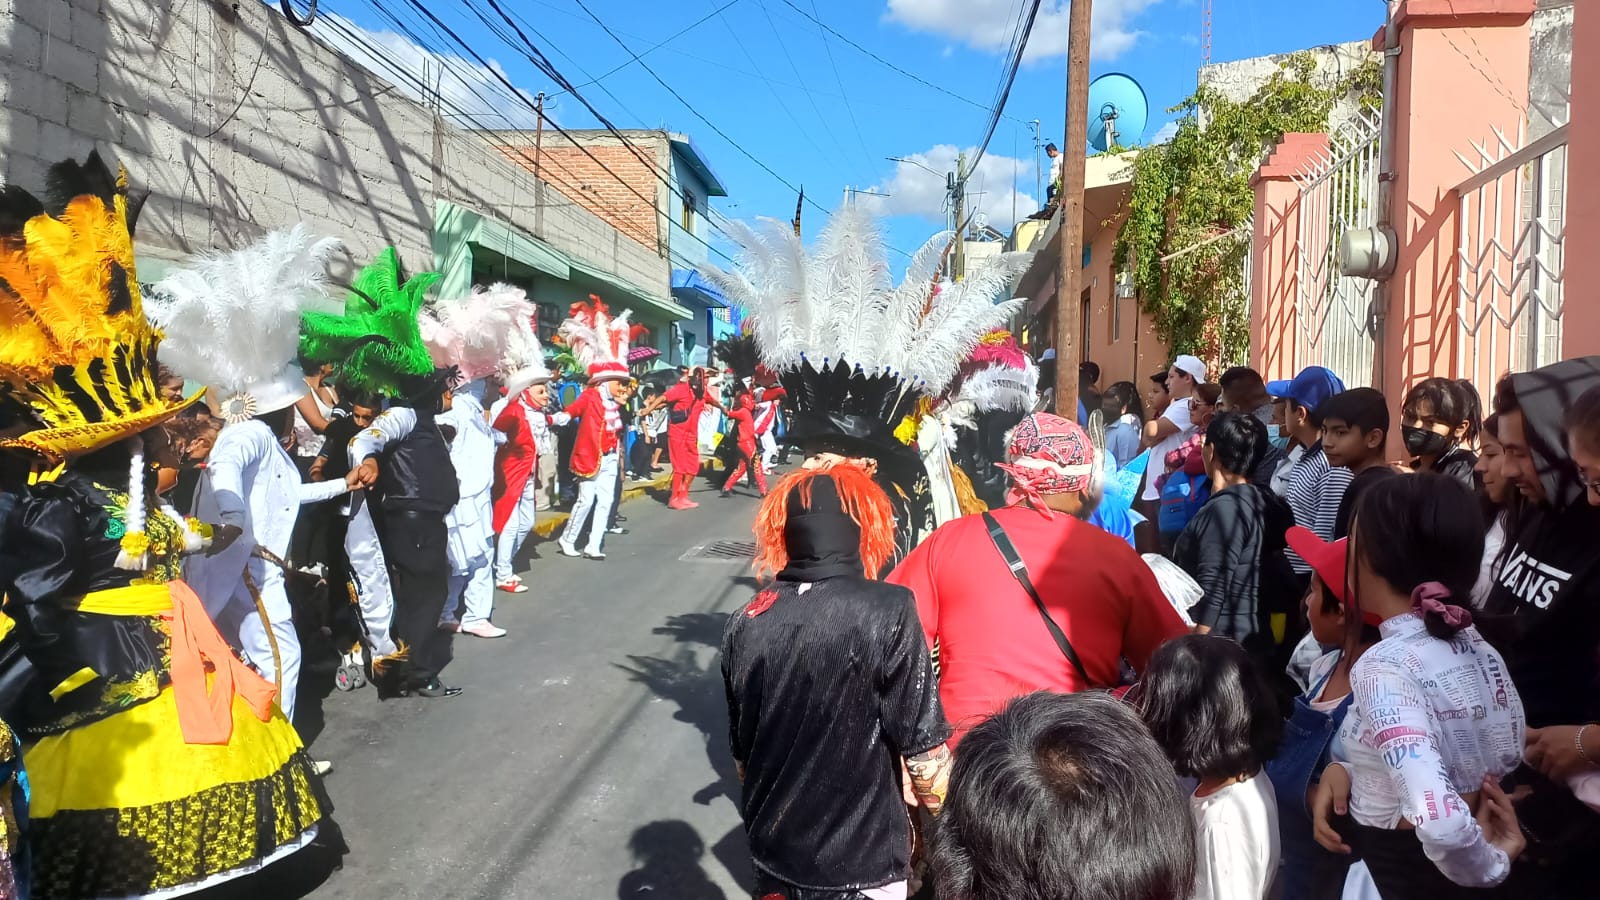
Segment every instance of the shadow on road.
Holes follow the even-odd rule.
[[[714,655],[702,666],[700,647],[719,648],[729,613],[705,612],[671,616],[652,633],[670,636],[681,646],[669,657],[629,656],[629,663],[617,665],[635,681],[647,686],[654,694],[677,705],[676,720],[696,726],[705,742],[707,757],[717,778],[692,794],[694,803],[707,806],[719,797],[727,797],[737,809],[740,803],[740,786],[728,744],[729,728],[725,692],[718,659]],[[755,888],[746,840],[741,828],[735,828],[712,847],[712,853],[742,888],[749,891]],[[693,832],[685,823],[666,822],[649,825],[679,825]]]
[[[727,900],[725,892],[712,881],[700,864],[706,850],[704,842],[696,830],[687,823],[680,820],[663,820],[649,823],[635,830],[628,847],[639,867],[623,876],[617,890],[618,900],[636,900],[641,897],[660,898],[675,898],[679,900]]]

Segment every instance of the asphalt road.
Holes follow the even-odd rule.
[[[753,585],[746,560],[683,560],[688,550],[717,541],[749,541],[755,498],[723,499],[697,485],[698,510],[674,514],[656,497],[639,498],[622,507],[632,534],[606,538],[606,562],[561,558],[552,542],[529,543],[525,595],[497,594],[494,621],[511,632],[497,641],[458,636],[445,680],[466,690],[459,698],[379,701],[371,687],[348,693],[332,691],[331,659],[309,667],[305,677],[312,694],[328,693],[319,706],[303,697],[299,722],[315,757],[336,763],[327,783],[347,852],[341,858],[327,846],[299,853],[252,883],[249,896],[337,898],[524,898],[590,900],[609,897],[711,900],[749,896],[750,871],[735,803],[737,784],[726,746],[726,711],[716,656],[727,613],[747,601]]]

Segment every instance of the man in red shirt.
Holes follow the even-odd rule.
[[[1127,543],[1085,521],[1101,499],[1091,442],[1081,427],[1057,416],[1040,413],[1025,418],[1013,432],[1004,469],[1012,480],[1007,506],[986,514],[961,517],[940,527],[898,566],[888,580],[913,590],[927,643],[939,653],[941,697],[957,741],[968,729],[1002,708],[1011,699],[1040,689],[1065,693],[1118,686],[1122,658],[1141,671],[1159,645],[1187,630],[1145,563]],[[998,544],[1008,542],[1027,571],[1014,575]],[[1023,576],[1037,590],[1037,604],[1024,585]],[[1041,617],[1046,611],[1065,644]]]

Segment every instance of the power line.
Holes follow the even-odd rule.
[[[826,33],[819,26],[819,33],[832,70],[842,95],[848,96],[832,53],[831,46]],[[865,143],[853,110],[846,99],[845,108],[855,134],[864,159],[868,156]],[[812,10],[816,12],[816,0],[811,0]],[[765,10],[765,4],[763,0],[762,5]]]
[[[647,55],[661,48],[714,17],[719,17],[724,11],[742,1],[740,0],[728,0],[711,12],[659,42],[639,54],[631,54],[632,58],[627,62],[615,67],[586,83],[577,87],[586,87],[596,84],[603,79],[624,69],[633,63],[639,61],[642,56]]]
[[[974,170],[981,161],[1000,121],[1017,75],[1041,5],[1041,0],[1033,0],[1019,33],[1010,62],[982,140],[978,147],[972,166]]]
[[[870,50],[832,27],[812,13],[800,7],[790,0],[782,0],[785,4],[799,14],[853,48],[905,77],[933,90],[980,109],[990,109],[990,106],[961,95],[905,69]],[[1007,116],[1020,124],[1029,124],[1023,120]]]

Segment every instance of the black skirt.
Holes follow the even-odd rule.
[[[1483,898],[1495,895],[1495,888],[1476,889],[1458,885],[1445,876],[1427,856],[1415,831],[1407,829],[1384,829],[1354,824],[1347,837],[1355,853],[1366,865],[1383,900],[1449,900]]]

